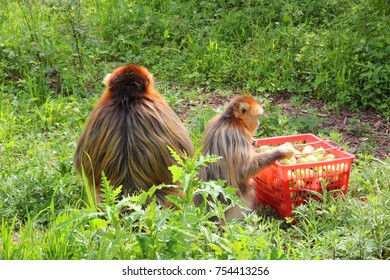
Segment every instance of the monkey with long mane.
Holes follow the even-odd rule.
[[[206,126],[201,142],[203,154],[209,154],[221,156],[220,160],[210,164],[201,171],[199,176],[204,181],[221,179],[226,181],[226,185],[233,187],[237,189],[237,195],[241,198],[248,208],[255,210],[256,205],[255,198],[255,188],[253,177],[277,160],[285,158],[289,158],[293,155],[294,151],[291,145],[284,145],[269,151],[259,153],[255,149],[252,144],[254,134],[259,124],[259,117],[263,113],[263,109],[260,105],[253,97],[245,96],[238,96],[233,99],[225,110],[213,118]],[[234,207],[225,213],[226,219],[241,218],[244,211],[238,207]],[[199,205],[204,199],[200,196],[195,197],[195,204]],[[223,200],[221,196],[219,200]]]
[[[162,96],[155,90],[153,77],[146,68],[131,64],[116,69],[104,79],[106,89],[91,114],[78,141],[74,161],[77,171],[86,175],[90,188],[97,193],[97,201],[101,203],[101,194],[100,190],[102,171],[114,188],[122,186],[122,195],[131,195],[159,184],[174,184],[168,167],[176,163],[167,147],[171,147],[182,158],[186,155],[192,156],[194,152],[193,144],[186,129],[177,115],[169,106]],[[163,205],[170,207],[170,203],[164,198],[168,194],[180,195],[180,191],[176,188],[164,188],[156,192],[157,201]]]

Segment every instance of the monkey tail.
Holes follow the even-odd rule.
[[[132,64],[131,64],[117,68],[112,74],[108,74],[104,79],[104,83],[110,93],[110,97],[114,99],[126,100],[131,99],[138,99],[143,97],[147,93],[149,88],[153,86],[153,78],[146,68]]]

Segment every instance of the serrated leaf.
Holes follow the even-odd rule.
[[[223,251],[222,248],[217,245],[212,243],[211,243],[206,244],[212,249],[214,250],[216,255],[222,255]]]
[[[165,196],[167,200],[173,203],[176,207],[181,208],[182,200],[179,196],[173,195],[168,195],[166,196]]]
[[[172,181],[175,182],[179,181],[182,174],[182,168],[176,165],[173,165],[167,168],[170,170],[170,171],[172,175]]]
[[[175,160],[182,166],[184,165],[184,163],[182,159],[175,150],[174,150],[169,146],[167,146],[167,147],[170,152],[170,153]]]
[[[100,218],[95,218],[90,221],[91,226],[98,229],[102,229],[107,227],[108,223],[109,222]]]

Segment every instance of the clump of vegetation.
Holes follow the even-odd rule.
[[[231,188],[223,188],[224,182],[200,182],[197,178],[198,171],[208,162],[218,160],[212,157],[204,157],[198,154],[194,157],[183,161],[176,154],[179,164],[170,168],[175,179],[181,183],[180,187],[185,194],[183,198],[173,196],[168,198],[178,209],[162,209],[153,198],[147,205],[148,198],[153,197],[154,191],[167,186],[156,186],[139,195],[116,201],[121,188],[113,190],[103,174],[103,193],[104,203],[98,206],[94,204],[87,183],[85,184],[87,203],[81,201],[80,207],[63,210],[56,214],[54,198],[48,207],[32,218],[29,214],[25,222],[2,220],[2,248],[0,259],[205,259],[234,259],[271,258],[271,245],[266,242],[269,238],[267,233],[255,230],[255,224],[250,233],[238,223],[229,225],[226,232],[216,223],[209,220],[210,216],[216,216],[223,221],[225,211],[237,203],[242,204],[234,194],[235,190]],[[215,203],[210,201],[208,207],[195,207],[191,200],[196,193],[214,198]],[[39,216],[47,211],[50,218],[46,230],[39,222]],[[215,199],[221,193],[231,200],[232,204],[226,206]],[[261,219],[253,215],[253,221]],[[14,228],[19,228],[18,232],[14,234]],[[253,240],[259,241],[253,245]],[[239,234],[234,233],[238,230]]]
[[[216,89],[223,95],[239,92],[257,95],[268,113],[261,121],[258,137],[311,132],[342,143],[342,134],[319,125],[324,121],[313,111],[307,109],[307,115],[296,117],[284,113],[266,98],[278,92],[293,92],[297,107],[306,98],[326,99],[333,108],[370,109],[389,117],[389,4],[383,0],[345,1],[274,1],[270,4],[263,1],[147,1],[143,0],[93,1],[17,1],[0,2],[0,64],[0,174],[0,259],[390,259],[390,212],[390,163],[389,159],[376,159],[368,149],[362,149],[353,166],[348,191],[343,199],[333,199],[332,195],[325,193],[321,202],[313,201],[296,209],[294,215],[299,222],[293,224],[276,216],[272,209],[263,207],[243,220],[230,223],[223,227],[208,220],[212,215],[223,219],[223,213],[230,205],[215,203],[210,209],[193,207],[192,196],[198,192],[214,196],[222,190],[222,182],[200,182],[195,175],[201,166],[215,159],[198,155],[170,168],[187,195],[183,198],[170,198],[180,210],[161,209],[154,201],[144,207],[145,200],[161,185],[135,196],[116,200],[117,190],[112,190],[108,181],[103,182],[105,203],[96,207],[88,198],[90,194],[74,170],[72,160],[76,141],[88,115],[103,89],[101,82],[106,73],[122,64],[131,62],[148,67],[156,77],[157,85],[175,111],[187,110],[188,116],[184,121],[197,148],[206,123],[221,109],[204,108],[208,101],[206,93]],[[370,134],[367,127],[350,119],[348,131],[364,136]],[[225,189],[225,195],[233,198],[231,189]],[[241,203],[234,198],[231,203]]]
[[[99,84],[104,73],[121,64],[131,62],[147,66],[162,79],[175,84],[205,86],[209,88],[229,88],[244,89],[253,93],[289,91],[305,96],[327,100],[340,107],[371,109],[387,114],[389,101],[390,51],[389,46],[389,4],[383,0],[347,1],[295,1],[277,0],[270,4],[263,1],[187,1],[183,3],[176,1],[72,1],[53,0],[42,2],[20,1],[2,1],[0,23],[3,31],[0,58],[4,71],[0,76],[0,81],[14,85],[6,90],[13,93],[28,91],[32,97],[39,98],[50,93],[60,94],[84,94],[93,90]]]

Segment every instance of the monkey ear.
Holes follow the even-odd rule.
[[[108,88],[109,84],[109,80],[111,76],[110,72],[109,74],[106,75],[103,81],[104,85],[106,85]]]
[[[239,107],[239,111],[241,115],[245,115],[249,110],[250,105],[248,103],[244,102],[242,103],[240,103]]]
[[[151,87],[155,86],[154,85],[154,81],[153,74],[149,73],[147,80],[148,80],[148,85]]]

